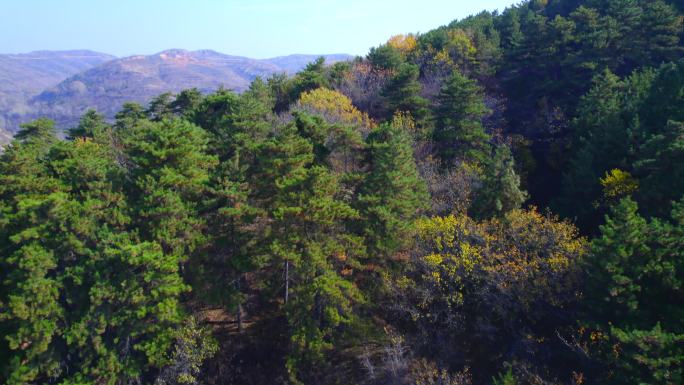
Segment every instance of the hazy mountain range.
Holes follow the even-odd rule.
[[[76,124],[81,114],[89,108],[93,108],[111,118],[120,108],[123,103],[129,101],[145,103],[158,94],[196,87],[204,92],[210,92],[222,86],[239,92],[247,88],[250,82],[257,76],[267,77],[275,73],[295,73],[319,56],[324,56],[328,63],[352,59],[350,55],[343,54],[323,55],[294,55],[265,59],[256,59],[227,55],[209,50],[190,51],[182,50],[169,50],[151,55],[139,55],[121,58],[106,54],[84,50],[71,51],[39,51],[26,54],[0,54],[0,142],[8,141],[21,123],[43,116],[55,119],[58,128],[65,129]]]

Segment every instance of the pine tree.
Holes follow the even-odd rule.
[[[418,82],[419,70],[418,66],[408,63],[404,63],[399,66],[395,73],[382,91],[381,95],[384,99],[384,104],[387,116],[391,116],[396,112],[409,112],[417,121],[422,123],[428,116],[429,110],[427,109],[428,101],[420,95],[422,85]]]
[[[128,103],[124,103],[120,111],[116,113],[115,119],[115,123],[114,127],[118,130],[122,131],[132,127],[140,120],[146,119],[146,115],[144,107],[140,104],[131,102],[126,102]]]
[[[9,150],[0,163],[3,169],[3,182],[20,182],[28,178],[39,178],[30,185],[23,183],[3,184],[0,242],[8,254],[0,262],[3,267],[1,297],[0,326],[8,344],[1,349],[7,356],[1,366],[9,384],[57,382],[62,383],[117,383],[141,380],[168,363],[167,353],[171,348],[178,328],[183,320],[179,298],[187,289],[180,278],[178,261],[165,255],[158,243],[140,241],[130,227],[132,223],[125,188],[125,171],[117,162],[108,148],[96,140],[79,138],[72,142],[57,142],[32,165],[26,161],[37,154],[34,146],[22,144]],[[24,149],[29,157],[19,155]]]
[[[316,372],[324,370],[326,352],[345,343],[342,338],[345,325],[353,328],[357,317],[354,308],[364,301],[361,294],[352,282],[341,274],[354,264],[354,251],[359,245],[358,239],[345,232],[344,222],[358,218],[358,213],[341,199],[339,184],[335,176],[323,167],[313,166],[283,192],[287,194],[273,214],[276,221],[272,230],[277,237],[271,245],[271,251],[281,262],[287,264],[286,286],[291,288],[286,298],[286,314],[290,328],[291,347],[286,366],[292,378],[310,383],[316,376]],[[312,372],[306,368],[318,368]]]
[[[236,314],[238,329],[242,330],[242,312],[244,280],[245,275],[264,267],[266,260],[259,252],[259,244],[264,235],[254,223],[264,216],[264,211],[253,202],[253,187],[251,183],[251,174],[258,159],[257,153],[271,127],[269,122],[271,107],[265,105],[260,97],[249,91],[239,97],[229,92],[221,91],[206,97],[193,114],[195,120],[203,124],[212,137],[210,149],[221,161],[211,173],[208,193],[202,209],[208,225],[208,248],[190,263],[193,286],[198,296],[209,303],[217,304]],[[217,276],[223,278],[219,280],[211,278]]]
[[[601,228],[601,237],[592,241],[588,279],[587,298],[589,325],[595,329],[600,339],[600,359],[606,367],[603,374],[607,383],[621,384],[642,383],[670,384],[680,382],[683,378],[684,348],[682,286],[683,280],[681,274],[683,270],[681,237],[684,226],[682,204],[675,205],[672,215],[673,221],[656,221],[649,223],[637,213],[637,204],[629,198],[625,198],[614,207]]]
[[[271,89],[269,88],[268,83],[264,81],[261,77],[257,76],[250,84],[249,89],[243,94],[258,101],[263,105],[271,111],[275,106],[275,99]]]
[[[629,198],[625,198],[611,210],[611,217],[606,216],[606,224],[601,226],[601,236],[593,241],[591,259],[593,285],[587,290],[595,304],[595,314],[600,314],[605,321],[629,320],[640,306],[638,293],[641,289],[640,282],[644,267],[648,262],[651,251],[648,244],[649,230],[648,223],[637,212],[637,204]]]
[[[119,139],[124,148],[124,152],[131,169],[131,181],[130,192],[133,203],[136,223],[143,239],[160,243],[166,253],[182,262],[187,258],[189,253],[196,247],[202,236],[202,220],[196,216],[198,205],[206,191],[210,170],[216,165],[216,157],[207,154],[208,141],[204,131],[185,120],[173,119],[160,122],[138,121],[136,125],[121,133]]]
[[[240,162],[240,156],[248,156],[252,150],[250,143],[259,141],[265,137],[270,127],[270,108],[250,93],[240,96],[228,90],[219,90],[214,93],[205,97],[193,113],[193,122],[210,134],[210,151],[217,156],[223,162],[229,159]]]
[[[438,97],[438,106],[435,112],[435,128],[433,137],[438,147],[440,157],[445,166],[457,159],[483,164],[489,153],[489,137],[484,130],[481,121],[488,111],[484,104],[482,91],[475,81],[468,79],[457,71],[447,80]]]
[[[165,92],[152,99],[149,103],[147,108],[145,111],[149,120],[156,121],[160,121],[171,118],[174,112],[173,99],[173,95],[169,92]]]
[[[366,241],[368,256],[376,263],[385,263],[386,259],[407,246],[414,220],[426,206],[428,198],[427,191],[424,183],[419,177],[412,151],[411,140],[408,133],[389,124],[383,124],[367,137],[369,171],[360,190],[359,207],[363,220],[360,225]]]
[[[681,58],[680,36],[682,29],[682,22],[675,8],[671,5],[662,0],[643,2],[643,14],[640,20],[640,27],[641,37],[638,41],[642,43],[641,49],[642,61],[643,65],[656,66],[664,62],[673,61]]]
[[[471,209],[475,218],[488,218],[494,216],[500,217],[512,210],[520,208],[527,198],[527,193],[520,188],[520,177],[516,174],[514,160],[508,147],[504,145],[496,148],[493,155],[487,162],[482,180],[482,185],[475,193],[476,196]]]
[[[68,130],[68,136],[70,139],[81,138],[92,138],[100,135],[110,127],[105,121],[105,117],[94,110],[90,109],[83,114],[80,119],[77,127]]]
[[[654,135],[641,146],[638,159],[634,164],[635,174],[641,178],[640,188],[638,196],[642,206],[647,214],[664,217],[670,208],[670,203],[684,194],[684,123],[669,120],[662,133]]]
[[[370,63],[375,67],[381,69],[385,69],[396,70],[404,61],[401,52],[390,44],[386,44],[375,48],[371,48],[367,56]]]
[[[57,141],[55,126],[54,121],[45,118],[41,118],[31,122],[22,124],[20,129],[15,136],[15,139],[22,143],[43,144],[48,145]]]
[[[52,235],[46,221],[45,208],[50,207],[52,202],[60,198],[60,182],[50,177],[43,159],[49,148],[44,139],[52,140],[52,124],[44,121],[25,126],[21,134],[3,154],[0,163],[0,247],[3,251],[0,255],[0,328],[3,338],[0,344],[0,381],[9,384],[23,384],[56,376],[59,371],[59,356],[51,343],[61,332],[60,328],[65,311],[59,303],[59,292],[62,286],[54,274],[58,257],[47,243]]]
[[[277,98],[275,112],[283,112],[293,103],[297,101],[303,93],[323,87],[328,87],[329,83],[325,69],[325,57],[319,57],[318,59],[310,63],[301,71],[294,76],[284,90],[286,94],[284,98]]]
[[[624,96],[628,85],[608,70],[594,79],[594,87],[581,99],[578,109],[578,116],[573,122],[576,137],[571,148],[575,151],[569,162],[566,172],[563,176],[563,186],[562,193],[558,200],[560,211],[567,217],[576,219],[582,229],[596,229],[604,212],[600,179],[606,171],[613,169],[630,170],[629,161],[632,131],[638,123],[625,120],[626,102]]]
[[[175,116],[183,117],[191,121],[193,114],[203,99],[202,93],[196,88],[191,89],[187,89],[180,92],[171,103],[170,106]]]
[[[327,352],[341,341],[343,326],[355,321],[354,305],[362,301],[362,297],[351,281],[341,274],[356,262],[360,241],[346,230],[345,224],[358,217],[358,213],[344,201],[338,178],[326,168],[315,163],[312,143],[299,135],[297,127],[292,124],[281,128],[279,133],[263,142],[258,149],[256,162],[249,173],[252,189],[251,201],[265,211],[269,225],[260,246],[252,252],[261,253],[267,258],[274,285],[285,304],[284,309],[289,326],[290,346],[286,365],[292,380],[310,382],[323,370]]]

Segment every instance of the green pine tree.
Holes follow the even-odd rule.
[[[420,215],[421,210],[426,209],[428,198],[426,186],[418,174],[408,133],[389,124],[384,124],[372,132],[367,138],[369,171],[360,189],[358,204],[363,220],[359,224],[366,240],[368,256],[376,263],[385,263],[387,258],[408,246],[414,219]]]
[[[467,78],[457,71],[447,80],[442,88],[438,97],[438,105],[435,112],[435,127],[433,138],[437,145],[439,155],[445,167],[456,159],[483,164],[490,151],[488,142],[490,138],[483,128],[481,121],[488,111],[484,104],[483,92],[476,82]]]
[[[70,139],[81,138],[92,138],[99,136],[109,128],[109,126],[105,120],[105,117],[94,110],[90,109],[83,114],[80,119],[77,127],[68,130],[68,136]]]
[[[381,94],[384,99],[384,106],[388,117],[392,116],[395,112],[409,112],[416,121],[422,124],[429,114],[428,105],[428,101],[420,95],[422,85],[418,82],[419,72],[419,67],[413,64],[407,63],[402,63],[397,69],[392,77],[381,92]]]
[[[482,179],[482,185],[475,193],[475,199],[471,208],[474,217],[479,218],[487,218],[495,216],[502,217],[507,213],[514,209],[520,208],[527,198],[527,193],[520,186],[520,178],[515,171],[515,167],[514,160],[508,147],[503,145],[496,148],[493,155],[487,162]]]

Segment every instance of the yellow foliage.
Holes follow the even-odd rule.
[[[473,175],[477,175],[481,177],[484,175],[485,170],[482,164],[481,164],[477,162],[472,162],[466,161],[462,163],[461,162],[461,166],[465,172]]]
[[[502,219],[492,219],[487,223],[488,231],[492,236],[488,248],[490,260],[495,261],[488,269],[505,278],[511,290],[515,292],[523,304],[529,305],[537,298],[544,298],[548,303],[559,304],[565,299],[559,294],[571,292],[571,287],[575,285],[580,261],[586,252],[586,240],[580,237],[577,229],[570,222],[560,221],[557,217],[540,214],[536,209],[526,210],[513,210]]]
[[[92,142],[92,139],[88,137],[76,137],[78,138],[74,138],[73,142],[76,147],[83,147],[88,145],[92,143],[94,144],[94,142]]]
[[[580,262],[586,251],[586,241],[578,235],[578,231],[570,222],[561,221],[556,217],[540,214],[535,208],[528,210],[513,210],[501,219],[493,219],[478,223],[465,215],[456,215],[420,219],[415,223],[419,240],[426,254],[421,259],[426,270],[420,279],[431,282],[428,286],[443,287],[441,293],[448,293],[448,301],[463,298],[464,293],[458,289],[464,281],[488,281],[500,290],[517,299],[522,307],[532,306],[541,299],[547,303],[562,305],[576,286]]]
[[[619,198],[630,194],[637,190],[639,186],[638,181],[628,172],[617,169],[614,169],[606,173],[605,177],[600,179],[600,182],[603,187],[604,195],[608,198]]]
[[[477,48],[470,33],[460,29],[448,29],[446,33],[447,40],[438,46],[431,45],[425,48],[425,53],[430,59],[429,64],[443,71],[452,71],[456,70],[465,71],[477,62]]]
[[[435,54],[433,60],[435,64],[439,65],[443,65],[447,67],[450,67],[454,65],[454,63],[450,56],[449,51],[445,48]]]
[[[388,40],[387,44],[392,47],[398,50],[405,56],[411,53],[416,48],[417,44],[417,40],[413,34],[403,35],[402,34],[393,36]]]
[[[423,259],[425,263],[435,269],[431,274],[431,278],[438,283],[446,276],[447,281],[458,282],[457,278],[460,271],[469,273],[481,262],[482,254],[479,246],[469,242],[469,236],[473,231],[472,227],[478,225],[464,215],[451,215],[446,217],[425,218],[418,220],[416,225],[419,236],[423,242],[427,243],[435,252],[424,257]]]
[[[408,132],[412,134],[415,134],[417,130],[416,124],[410,112],[406,111],[396,111],[393,116],[392,121],[392,126],[398,128],[402,129],[403,131]]]
[[[456,53],[462,55],[466,57],[470,57],[474,56],[478,52],[472,41],[470,37],[461,29],[453,29],[448,31],[448,35],[449,39],[447,46],[452,53]]]
[[[432,64],[439,67],[452,68],[450,69],[458,68],[462,69],[470,63],[474,62],[477,50],[470,36],[464,31],[460,29],[452,29],[447,32],[448,40],[446,44],[439,51],[434,47],[430,47],[428,51],[432,57]]]
[[[372,119],[367,114],[360,111],[353,105],[351,100],[343,94],[336,91],[325,88],[320,88],[305,92],[301,96],[296,107],[321,115],[327,120],[332,123],[341,123],[354,125],[363,127],[372,128],[376,125]]]
[[[467,236],[471,231],[467,228],[475,223],[469,218],[463,215],[456,216],[451,215],[446,217],[420,218],[416,223],[416,229],[420,239],[433,245],[436,250],[440,252],[448,248],[454,248],[458,240]]]
[[[428,264],[435,265],[439,265],[443,262],[444,258],[439,254],[431,254],[423,258]]]

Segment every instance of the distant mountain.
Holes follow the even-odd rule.
[[[313,55],[309,55],[293,54],[295,55],[283,56],[263,60],[277,66],[282,70],[288,73],[295,73],[304,68],[308,64],[317,58],[319,56]],[[328,64],[352,59],[352,56],[345,54],[332,54],[328,55],[324,55]]]
[[[58,127],[64,129],[76,124],[81,114],[91,107],[112,118],[124,102],[132,101],[145,104],[153,97],[164,92],[177,92],[189,88],[197,88],[203,92],[210,92],[222,86],[239,92],[245,90],[253,79],[259,76],[265,77],[281,72],[293,74],[321,55],[294,55],[261,60],[223,54],[209,50],[190,51],[182,50],[168,50],[152,55],[140,55],[110,60],[88,66],[92,61],[82,63],[84,71],[75,71],[59,81],[48,85],[39,90],[37,86],[29,90],[20,82],[14,85],[25,95],[33,94],[25,100],[21,110],[0,108],[0,113],[5,119],[7,128],[12,132],[16,131],[20,123],[40,116],[47,116],[57,121]],[[352,59],[348,54],[323,55],[328,63]]]
[[[52,87],[70,76],[116,58],[112,55],[84,50],[76,50],[72,51],[38,51],[25,54],[0,54],[0,143],[7,134],[6,128],[15,131],[18,117],[30,111],[26,104],[29,99],[47,88]]]

